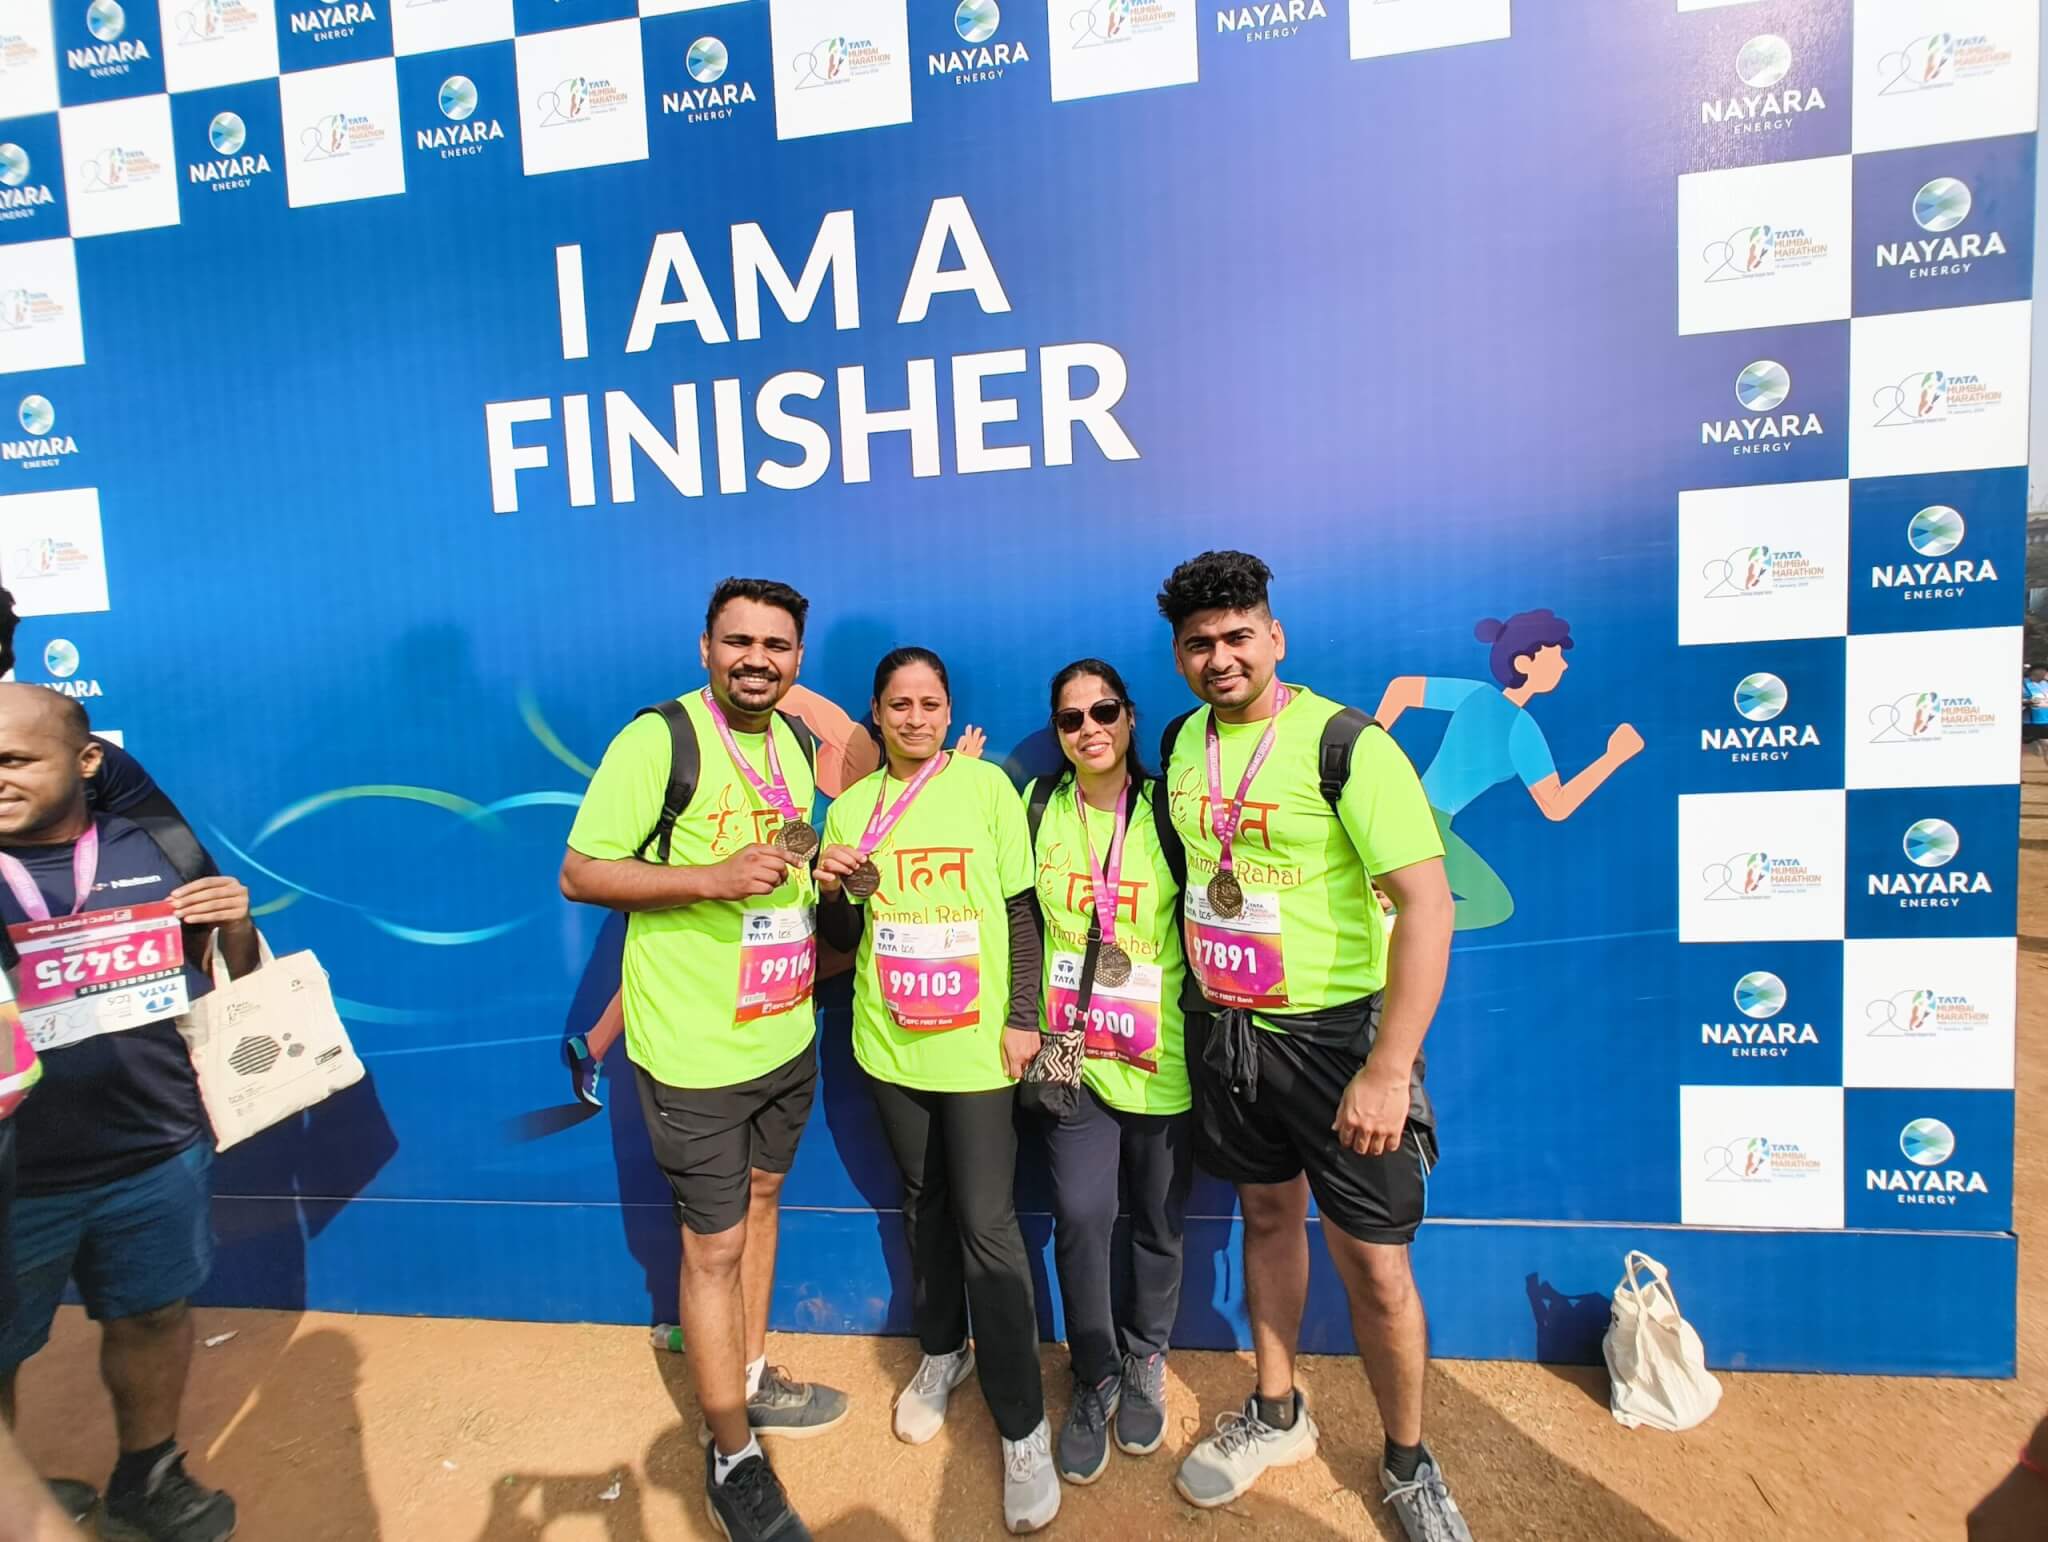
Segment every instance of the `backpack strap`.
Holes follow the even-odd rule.
[[[118,816],[130,820],[145,831],[170,863],[181,883],[188,883],[218,874],[218,868],[173,802],[160,790],[153,789],[148,796]]]
[[[701,767],[700,752],[694,728],[681,701],[673,699],[637,711],[634,720],[652,714],[661,716],[667,723],[670,735],[670,767],[662,809],[658,820],[634,855],[645,860],[649,846],[656,847],[656,862],[665,865],[669,862],[674,827],[694,795]]]
[[[777,709],[776,714],[795,739],[802,752],[807,766],[815,779],[817,738],[803,721],[792,714]]]
[[[1145,786],[1145,795],[1149,798],[1156,839],[1174,880],[1176,891],[1186,886],[1186,856],[1182,841],[1172,822],[1167,787],[1163,777],[1153,779]]]
[[[1175,718],[1165,726],[1161,737],[1159,755],[1159,781],[1164,784],[1170,784],[1172,751],[1184,726],[1198,709],[1192,709]]]
[[[1071,772],[1063,771],[1056,776],[1036,778],[1031,785],[1026,805],[1027,823],[1034,854],[1038,834],[1045,812],[1054,793],[1068,778]]]
[[[1349,776],[1353,747],[1365,728],[1377,726],[1375,718],[1360,709],[1346,706],[1339,709],[1325,723],[1319,743],[1318,760],[1319,786],[1324,799],[1334,810],[1338,804]]]

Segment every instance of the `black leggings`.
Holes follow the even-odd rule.
[[[915,1325],[923,1352],[939,1356],[959,1350],[968,1339],[971,1314],[980,1383],[997,1428],[1006,1439],[1017,1440],[1031,1433],[1045,1417],[1032,1279],[1014,1205],[1016,1150],[1014,1086],[982,1093],[936,1093],[910,1089],[869,1077],[869,1085],[904,1182],[903,1216],[912,1259]]]
[[[1181,1287],[1184,1212],[1192,1180],[1192,1122],[1188,1115],[1144,1115],[1112,1110],[1084,1086],[1077,1112],[1047,1128],[1056,1217],[1055,1250],[1074,1372],[1093,1385],[1119,1372],[1121,1352],[1142,1359],[1167,1352]],[[1118,1215],[1120,1175],[1130,1222],[1130,1294],[1126,1312],[1115,1313],[1112,1303],[1112,1239]]]

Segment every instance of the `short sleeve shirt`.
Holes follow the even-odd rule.
[[[742,924],[748,911],[815,908],[816,890],[808,867],[796,864],[777,891],[746,901],[710,901],[629,915],[621,978],[628,1057],[661,1083],[680,1088],[716,1088],[753,1080],[786,1063],[812,1043],[816,1015],[809,999],[786,1011],[746,1021],[739,1020]],[[590,785],[568,837],[569,848],[596,860],[632,860],[660,819],[670,771],[672,735],[664,718],[649,713],[634,719],[611,743]],[[700,770],[694,794],[674,826],[669,865],[700,866],[721,862],[750,844],[770,841],[783,820],[753,789],[731,761],[699,692],[681,698],[699,747]],[[778,715],[769,719],[779,766],[796,807],[809,815],[816,792],[803,747]],[[734,732],[734,740],[749,763],[767,780],[766,735]]]
[[[1283,1030],[1287,1014],[1343,1006],[1379,991],[1385,983],[1389,938],[1369,879],[1443,855],[1442,843],[1416,771],[1390,735],[1375,725],[1362,731],[1353,745],[1349,777],[1334,811],[1322,795],[1318,762],[1323,728],[1341,706],[1304,688],[1294,692],[1279,717],[1274,746],[1248,794],[1233,852],[1234,872],[1248,895],[1262,892],[1278,896],[1289,1003],[1260,1018]],[[1210,712],[1204,707],[1187,717],[1172,748],[1168,787],[1172,820],[1186,847],[1189,886],[1202,886],[1218,870],[1220,851],[1210,815],[1204,731]],[[1267,722],[1219,723],[1221,782],[1224,797],[1233,796]]]
[[[1423,707],[1452,713],[1439,749],[1422,781],[1431,807],[1452,816],[1493,786],[1516,779],[1529,788],[1557,773],[1554,758],[1536,718],[1507,698],[1497,687],[1476,680],[1432,677],[1425,686]]]
[[[1033,888],[1033,871],[1025,812],[1013,785],[999,765],[953,753],[873,854],[883,885],[870,899],[855,962],[854,1047],[857,1063],[879,1080],[918,1090],[940,1092],[990,1092],[1011,1084],[1002,1064],[1001,1037],[1009,1007],[1010,963],[1006,901]],[[891,923],[924,924],[972,920],[978,927],[979,992],[969,1025],[916,1032],[900,1027],[885,1004],[875,948],[876,930]],[[858,845],[881,796],[886,809],[906,788],[883,767],[855,784],[831,803],[823,837],[826,844]]]

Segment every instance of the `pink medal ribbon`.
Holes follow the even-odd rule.
[[[1088,806],[1077,777],[1072,788],[1090,870],[1095,930],[1101,942],[1095,971],[1097,983],[1113,987],[1129,979],[1131,964],[1128,954],[1116,944],[1116,911],[1125,840],[1128,828],[1127,814],[1131,785],[1128,776],[1119,792],[1114,818],[1113,834],[1106,865],[1096,860],[1088,828]]]
[[[49,921],[51,916],[47,902],[25,865],[10,853],[0,852],[0,873],[18,904],[31,921]],[[96,876],[99,850],[99,833],[96,826],[89,826],[74,844],[72,857],[75,897],[70,914],[75,915],[82,911],[91,894]]]
[[[885,764],[880,778],[875,809],[857,846],[863,865],[843,881],[853,898],[865,900],[879,889],[879,871],[873,864],[872,855],[904,816],[912,803],[950,757],[945,751],[925,762],[893,804],[884,811],[884,801],[887,795],[888,771]]]
[[[1233,845],[1242,815],[1243,805],[1256,777],[1275,744],[1278,717],[1292,698],[1288,688],[1276,682],[1272,710],[1263,733],[1248,762],[1233,801],[1227,805],[1223,801],[1221,787],[1220,740],[1213,708],[1208,713],[1205,726],[1208,786],[1211,808],[1211,824],[1220,848],[1218,874],[1228,879],[1233,873]]]
[[[769,776],[765,781],[740,751],[731,728],[712,690],[707,686],[702,692],[702,699],[725,748],[734,764],[755,794],[789,826],[807,824],[798,810],[780,768],[774,738],[772,717],[764,735]]]

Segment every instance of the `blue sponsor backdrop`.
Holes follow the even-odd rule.
[[[1860,1190],[1886,1121],[1939,1116],[1993,1191],[1949,1212],[1971,1239],[1669,1229],[1682,1220],[1679,1085],[1840,1085],[1840,944],[1678,945],[1675,795],[1843,785],[1843,639],[1678,647],[1678,492],[1848,474],[1850,321],[1678,337],[1671,277],[1678,173],[1849,152],[1852,98],[1847,0],[1674,14],[1668,5],[1519,4],[1511,40],[1354,61],[1341,4],[1289,36],[1250,41],[1198,8],[1199,84],[1052,104],[1046,10],[1015,0],[998,34],[1027,55],[978,80],[928,62],[963,45],[945,5],[912,8],[910,124],[778,141],[768,5],[740,3],[641,22],[648,158],[529,177],[512,40],[396,61],[405,193],[288,209],[285,166],[303,141],[268,79],[173,98],[180,223],[76,242],[87,364],[9,378],[50,398],[78,451],[33,476],[0,464],[0,492],[98,489],[112,608],[24,622],[22,678],[61,635],[104,691],[93,701],[254,890],[275,946],[319,950],[373,1081],[221,1161],[222,1301],[638,1321],[672,1314],[677,1245],[620,1059],[603,1116],[565,1110],[558,1042],[591,1022],[615,983],[616,925],[558,898],[554,872],[587,769],[635,707],[696,685],[703,595],[728,572],[772,573],[814,597],[804,682],[860,715],[874,659],[896,642],[931,644],[952,663],[958,723],[980,723],[1020,777],[1042,766],[1045,679],[1082,652],[1120,664],[1149,733],[1188,704],[1152,596],[1175,561],[1214,544],[1250,547],[1272,562],[1291,678],[1371,710],[1396,676],[1491,680],[1475,622],[1546,607],[1570,623],[1569,675],[1527,707],[1567,783],[1631,724],[1647,744],[1560,821],[1511,779],[1460,810],[1455,833],[1513,896],[1505,920],[1461,932],[1428,1063],[1446,1146],[1420,1251],[1445,1352],[1584,1357],[1587,1333],[1546,1330],[1546,1297],[1608,1289],[1630,1245],[1669,1259],[1722,1364],[2002,1372],[2011,1362],[2010,1095],[1849,1095],[1849,1224],[1914,1231],[1929,1223]],[[1857,159],[1857,314],[2026,296],[2033,134]],[[827,1085],[789,1185],[777,1322],[793,1328],[900,1331],[908,1320],[894,1172],[850,1063],[843,980],[821,994]],[[2017,624],[2019,471],[1856,484],[1849,617],[1855,631]],[[1849,935],[1992,935],[2013,927],[2015,797],[2005,788],[1849,794]],[[835,329],[831,285],[801,324],[765,303],[760,337],[712,343],[684,322],[624,351],[657,234],[683,232],[727,333],[737,336],[728,227],[756,222],[792,276],[836,210],[857,227],[859,328]],[[1897,202],[1938,173],[1983,189],[1964,230],[2005,231],[1995,289],[1865,275],[1869,242],[1925,235]],[[1081,340],[1115,349],[1128,374],[1113,415],[1139,453],[1114,461],[1083,431],[1068,465],[1047,464],[1040,349]],[[620,392],[665,430],[678,383],[696,383],[707,494],[685,498],[636,451],[637,500],[611,497],[603,393]],[[916,476],[904,434],[876,435],[871,481],[844,481],[837,370],[861,365],[871,411],[905,404],[916,360],[938,361],[937,474]],[[1924,603],[1866,590],[1870,564],[1917,561],[1905,524],[1934,502],[1959,507],[2000,578]],[[1995,888],[1954,910],[1899,911],[1864,896],[1865,868],[1903,871],[1906,825],[1947,818]],[[940,292],[921,321],[897,315],[934,199],[963,198],[1009,307]],[[1195,1197],[1185,1343],[1243,1342],[1228,1187],[1203,1180]],[[1029,471],[962,475],[949,358],[1017,349],[982,394],[1020,399],[985,440],[1029,449]],[[796,457],[754,420],[755,392],[784,370],[822,377],[791,409],[826,426],[831,469],[797,492],[760,485],[759,463]],[[1765,762],[1702,750],[1702,730],[1750,727],[1733,694],[1756,671],[1776,674],[1819,741]],[[1755,1058],[1702,1042],[1702,1023],[1750,1024],[1730,994],[1754,970],[1774,971],[1818,1042]],[[494,515],[484,404],[531,397],[549,412],[517,430],[549,463],[516,473],[517,512]],[[62,69],[67,104],[162,88],[155,6],[132,5],[126,24],[152,55],[126,83]],[[322,43],[277,18],[286,70],[388,53],[383,6],[349,36]],[[1974,1337],[1936,1345],[1890,1279],[1939,1273]],[[1778,1296],[1765,1316],[1741,1309],[1761,1268],[1838,1281],[1826,1322]],[[711,382],[736,380],[749,487],[720,494]],[[556,249],[580,247],[589,356],[564,358]],[[218,114],[236,114],[260,169],[199,174]],[[684,58],[707,33],[724,41],[732,98],[702,99]],[[596,476],[577,498],[563,398],[588,397]],[[522,35],[632,12],[514,0]],[[59,178],[55,116],[0,127]],[[1341,1297],[1319,1273],[1309,1338],[1341,1346]],[[1427,767],[1444,715],[1411,710],[1398,737]],[[1030,1145],[1019,1196],[1043,1245],[1047,1196]],[[88,45],[83,4],[61,3],[59,50]],[[474,88],[469,113],[442,108],[452,76]]]

